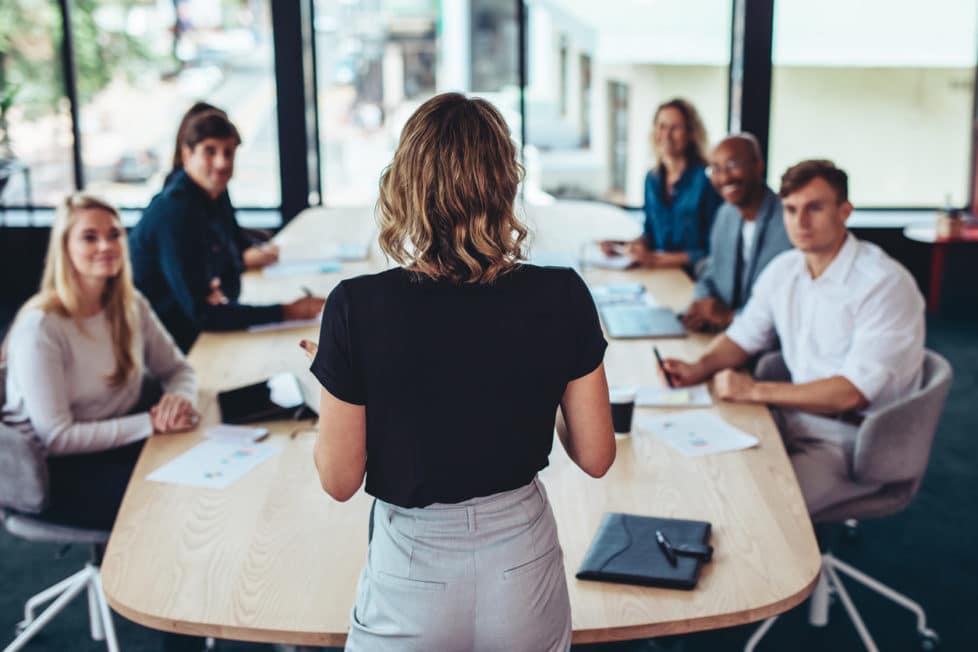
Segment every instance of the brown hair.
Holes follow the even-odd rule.
[[[68,252],[68,238],[78,212],[87,209],[103,210],[113,215],[119,228],[123,229],[118,211],[112,204],[93,195],[79,192],[66,197],[57,207],[51,231],[41,284],[38,292],[26,302],[22,310],[39,309],[46,313],[52,312],[80,321],[79,290],[77,274]],[[116,366],[108,380],[111,386],[121,385],[140,369],[140,359],[133,352],[134,332],[140,325],[127,242],[124,231],[121,238],[122,266],[118,275],[107,280],[102,299],[102,304],[110,329]]]
[[[687,164],[702,164],[706,162],[707,132],[697,111],[692,103],[682,98],[675,98],[658,105],[653,117],[653,130],[656,121],[663,110],[674,109],[681,113],[687,129],[688,141],[684,154],[686,158]],[[656,152],[657,164],[661,164],[658,152]]]
[[[782,175],[779,196],[783,198],[799,190],[816,178],[821,178],[835,191],[839,202],[848,201],[848,178],[846,172],[836,166],[831,160],[822,159],[804,160],[791,167]]]
[[[182,156],[182,146],[184,139],[184,133],[188,125],[193,118],[205,112],[215,112],[227,118],[227,113],[213,105],[202,101],[198,101],[193,104],[182,117],[177,133],[172,163],[172,170],[182,169],[183,165]]]
[[[180,167],[182,167],[182,147],[186,146],[192,150],[197,144],[209,138],[222,139],[234,139],[236,145],[240,145],[241,139],[238,131],[225,112],[216,108],[208,110],[202,110],[197,113],[185,116],[185,122],[178,132],[178,139],[176,151],[179,156],[175,156],[175,161],[180,158]]]
[[[467,98],[459,93],[447,93],[433,97],[416,110],[404,127],[392,161],[382,174],[376,212],[379,225],[379,242],[385,253],[402,265],[435,279],[446,279],[456,283],[489,283],[502,274],[515,268],[525,257],[523,246],[528,230],[516,216],[514,202],[523,170],[516,157],[516,150],[507,125],[498,110],[485,100]]]

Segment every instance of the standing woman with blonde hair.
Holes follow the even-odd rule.
[[[382,175],[377,209],[382,249],[402,266],[341,282],[328,297],[318,344],[301,343],[315,357],[311,369],[322,385],[319,431],[313,454],[322,486],[335,499],[345,501],[355,494],[366,476],[366,492],[376,498],[367,563],[360,577],[346,649],[355,651],[452,650],[563,651],[571,642],[570,606],[555,519],[537,473],[548,465],[555,427],[570,458],[587,473],[600,478],[615,460],[615,445],[603,359],[606,345],[588,289],[574,270],[523,264],[526,229],[513,212],[521,171],[507,125],[492,104],[453,93],[436,96],[422,105],[406,123],[392,162]]]
[[[706,176],[706,158],[707,136],[701,118],[692,103],[679,97],[658,105],[653,117],[651,143],[656,160],[654,168],[647,173],[645,181],[645,217],[642,236],[631,242],[602,241],[602,248],[608,255],[628,255],[638,267],[684,267],[693,271],[708,253],[710,232],[716,211],[722,201]]]
[[[3,422],[39,439],[47,451],[50,481],[50,506],[45,515],[58,522],[100,529],[110,529],[145,437],[153,434],[190,430],[199,418],[195,409],[196,376],[144,298],[134,290],[125,233],[116,208],[99,198],[82,193],[70,195],[58,206],[51,232],[40,291],[23,306],[14,321],[4,348],[7,372]],[[151,408],[137,409],[146,374],[160,382],[165,392]]]

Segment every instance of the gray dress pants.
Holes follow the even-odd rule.
[[[810,514],[815,514],[829,506],[877,492],[881,485],[858,483],[852,477],[852,463],[857,427],[834,418],[783,408],[772,408],[772,414],[781,434]]]
[[[417,651],[458,652],[565,652],[571,643],[571,615],[562,555],[553,514],[541,482],[537,479],[522,488],[455,504],[437,504],[422,508],[402,508],[377,500],[367,563],[361,574],[345,650],[356,652]]]

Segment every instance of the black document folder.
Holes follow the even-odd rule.
[[[222,421],[229,424],[245,424],[261,421],[296,418],[297,411],[304,406],[304,400],[297,377],[290,373],[279,373],[262,382],[221,392],[217,395]]]
[[[711,550],[708,545],[712,525],[707,522],[613,513],[606,513],[576,577],[582,579],[683,589],[689,590],[695,587],[703,563],[709,559]],[[674,566],[656,539],[656,530],[660,531],[678,552]],[[695,550],[697,555],[683,554]]]

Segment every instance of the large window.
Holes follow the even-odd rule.
[[[824,0],[818,3],[776,2],[773,56],[772,102],[768,180],[776,189],[780,175],[789,166],[805,158],[830,158],[849,173],[852,200],[860,207],[928,207],[950,202],[958,206],[968,204],[976,51],[978,8],[973,0],[946,0],[929,4],[913,0]]]
[[[437,93],[454,90],[478,94],[493,102],[503,111],[516,136],[519,132],[516,4],[511,0],[315,0],[315,20],[320,141],[325,205],[367,205],[376,199],[380,172],[390,161],[404,123],[418,106]]]
[[[31,0],[4,0],[0,5],[0,203],[7,205],[53,204],[73,187],[72,147],[73,143],[69,106],[65,95],[60,55],[61,33],[61,18],[56,3]]]
[[[605,199],[635,205],[642,204],[644,175],[654,162],[650,142],[652,116],[656,105],[674,97],[685,97],[697,106],[712,142],[719,140],[726,132],[728,75],[730,54],[731,0],[623,0],[609,3],[590,0],[527,0],[528,76],[526,94],[527,146],[527,189],[555,197]]]
[[[381,170],[389,162],[405,119],[435,93],[453,90],[485,96],[502,110],[517,140],[524,136],[527,198],[591,198],[641,205],[644,175],[653,163],[649,125],[656,105],[675,96],[687,98],[699,108],[712,144],[727,130],[733,0],[312,0],[317,94],[303,109],[317,114],[319,142],[287,142],[286,169],[301,169],[308,156],[309,174],[321,173],[324,204],[372,204]],[[280,13],[276,5],[277,38],[272,39],[271,0],[70,0],[76,84],[68,91],[63,66],[61,1],[0,0],[0,206],[52,205],[75,186],[75,178],[124,207],[141,208],[159,188],[170,167],[177,123],[189,104],[203,99],[226,109],[244,137],[230,191],[237,207],[280,207],[279,136],[291,127],[277,124],[276,105],[299,107],[304,100],[293,79],[275,87],[273,44],[294,54],[302,31]],[[967,204],[972,167],[978,8],[974,0],[946,0],[925,5],[915,0],[825,0],[819,4],[777,0],[775,8],[768,180],[773,187],[786,167],[804,158],[829,157],[850,172],[853,199],[860,207],[925,207]],[[761,63],[742,72],[766,90],[766,44]],[[309,191],[295,192],[287,185],[291,213],[304,204]],[[526,66],[522,110],[519,67],[521,32]],[[295,63],[309,79],[310,63],[297,55]],[[77,97],[78,124],[72,125],[70,97]],[[76,150],[83,164],[75,171]]]
[[[172,2],[117,0],[73,3],[73,27],[80,107],[79,116],[86,188],[102,194],[122,206],[143,207],[161,187],[164,176],[171,168],[177,126],[183,113],[194,101],[205,100],[226,110],[243,137],[229,191],[237,206],[278,207],[280,193],[270,9],[268,0],[176,0]]]

